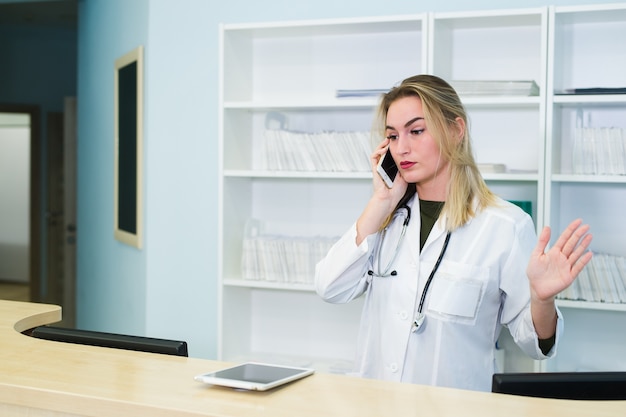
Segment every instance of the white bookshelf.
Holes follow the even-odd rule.
[[[347,372],[355,353],[357,332],[362,305],[360,301],[344,305],[333,305],[324,302],[315,294],[312,283],[291,283],[244,279],[241,267],[242,247],[247,224],[253,219],[263,225],[268,233],[297,237],[340,236],[357,217],[371,193],[371,172],[272,171],[265,169],[261,160],[263,137],[268,116],[283,120],[286,130],[310,133],[329,131],[370,131],[377,97],[336,98],[336,90],[385,89],[407,76],[426,71],[427,15],[380,18],[348,19],[221,26],[220,159],[220,318],[219,357],[224,360],[270,360],[274,362],[313,366],[322,371]]]
[[[387,89],[408,76],[431,72],[448,80],[501,81],[534,81],[538,87],[537,95],[499,94],[461,94],[468,111],[477,162],[506,164],[507,172],[483,174],[491,188],[507,200],[530,201],[537,231],[549,224],[557,233],[575,217],[583,217],[594,229],[593,249],[626,257],[626,224],[621,213],[626,199],[626,176],[577,175],[572,172],[570,138],[579,113],[594,123],[612,121],[626,128],[626,95],[557,95],[554,91],[576,87],[597,87],[600,83],[623,84],[626,61],[626,4],[588,7],[550,7],[458,13],[437,13],[373,18],[221,25],[219,145],[219,358],[226,361],[263,360],[316,367],[320,371],[345,372],[353,359],[362,301],[341,305],[326,304],[316,295],[311,282],[292,283],[245,279],[241,265],[246,227],[253,220],[262,224],[267,233],[294,237],[340,236],[358,216],[371,192],[370,172],[280,171],[266,169],[262,160],[264,131],[279,116],[287,130],[310,133],[329,131],[370,131],[378,98],[336,98],[337,89]],[[566,333],[557,358],[541,365],[521,354],[506,333],[499,342],[505,349],[505,371],[587,369],[596,365],[576,362],[580,356],[593,357],[595,351],[580,348],[591,330],[608,349],[596,351],[611,357],[625,343],[624,306],[559,300],[566,319]],[[603,333],[597,329],[610,325]]]
[[[549,13],[548,70],[546,147],[546,209],[546,224],[559,231],[574,219],[580,217],[591,226],[594,237],[591,247],[592,251],[622,257],[626,256],[626,225],[622,210],[626,202],[626,175],[607,175],[579,173],[574,165],[574,143],[577,127],[601,128],[606,127],[626,128],[626,94],[563,94],[564,90],[594,88],[626,87],[626,80],[623,69],[626,65],[626,51],[622,40],[626,38],[626,4],[609,4],[605,5],[565,7],[550,7]],[[623,354],[623,347],[626,343],[625,304],[585,301],[557,300],[565,318],[565,332],[556,357],[544,363],[542,369],[552,371],[603,370],[626,370],[626,360]]]
[[[477,163],[490,163],[505,164],[507,172],[503,173],[487,173],[483,175],[492,190],[505,199],[531,202],[533,218],[538,231],[543,226],[543,192],[545,125],[546,45],[548,25],[547,7],[532,9],[458,13],[434,13],[430,15],[429,62],[429,72],[442,77],[454,85],[456,81],[534,81],[538,87],[537,95],[477,94],[464,94],[463,90],[458,91],[467,110]],[[514,343],[508,332],[504,329],[498,344],[503,348],[504,369],[508,371],[534,371],[538,365],[523,353]]]
[[[500,10],[473,12],[430,13],[429,62],[429,72],[442,77],[454,85],[455,81],[509,81],[532,80],[538,85],[538,94],[533,96],[500,94],[494,95],[466,94],[459,92],[469,114],[471,134],[478,163],[492,163],[505,164],[507,173],[487,173],[484,178],[496,193],[509,200],[531,201],[533,218],[538,228],[543,224],[543,185],[540,180],[543,176],[545,114],[546,56],[545,52],[547,35],[547,8],[526,9]],[[520,147],[510,144],[523,143]]]

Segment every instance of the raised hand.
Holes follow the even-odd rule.
[[[592,253],[587,250],[592,239],[592,235],[588,233],[590,226],[582,223],[582,219],[576,219],[564,230],[554,245],[546,253],[545,251],[550,239],[551,232],[549,227],[545,227],[540,234],[537,244],[531,256],[527,269],[527,275],[530,281],[531,297],[538,302],[552,301],[555,296],[570,285],[592,257]]]

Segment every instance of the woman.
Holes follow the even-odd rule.
[[[525,353],[534,358],[541,359],[554,355],[563,321],[554,301],[555,296],[569,285],[591,258],[589,227],[578,220],[572,222],[549,251],[543,253],[550,239],[550,229],[546,227],[537,240],[533,220],[518,207],[496,196],[487,188],[473,159],[466,113],[455,90],[439,77],[419,75],[407,79],[383,96],[379,109],[379,117],[385,138],[371,155],[374,191],[360,217],[316,267],[316,290],[324,300],[334,303],[346,303],[364,294],[365,300],[359,334],[356,372],[363,377],[489,391],[495,369],[495,344],[503,325],[508,327],[515,341]],[[389,189],[376,172],[376,165],[388,148],[399,170],[393,186]]]

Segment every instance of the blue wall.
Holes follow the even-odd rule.
[[[78,157],[77,194],[77,326],[83,328],[140,335],[145,332],[146,320],[146,289],[147,281],[146,266],[148,250],[140,251],[115,240],[113,235],[114,157],[114,61],[139,45],[148,43],[148,0],[126,1],[122,0],[92,1],[79,1],[79,33],[78,48],[79,62],[78,85]]]
[[[247,22],[408,14],[430,11],[441,11],[536,7],[547,4],[562,5],[588,4],[592,1],[510,1],[504,6],[496,0],[473,1],[470,6],[462,0],[448,1],[395,0],[390,2],[354,0],[349,1],[321,0],[302,2],[279,0],[252,1],[160,0],[81,0],[79,4],[79,75],[78,80],[79,124],[78,222],[80,229],[78,244],[78,326],[87,328],[183,339],[189,342],[191,356],[215,358],[217,323],[217,202],[218,24]],[[140,251],[117,242],[113,237],[113,66],[115,59],[140,44],[145,46],[144,213],[145,230],[144,249]]]

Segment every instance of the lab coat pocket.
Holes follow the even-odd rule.
[[[488,275],[487,271],[479,268],[466,265],[464,274],[457,271],[440,271],[435,278],[433,282],[428,304],[428,310],[431,315],[435,315],[439,319],[464,324],[474,324],[476,316],[478,310],[485,291]]]

